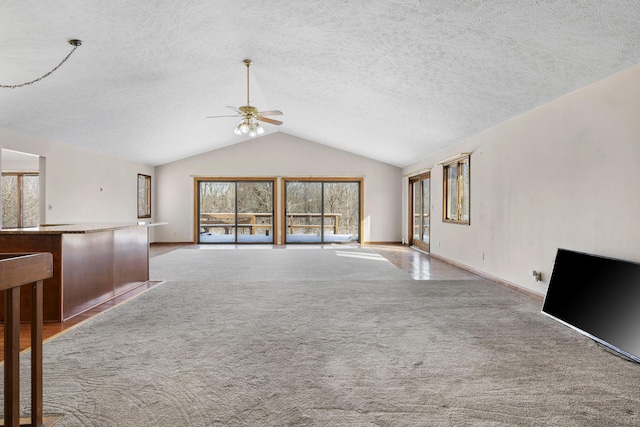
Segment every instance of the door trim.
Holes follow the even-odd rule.
[[[426,243],[421,240],[415,240],[414,237],[415,234],[414,225],[415,220],[414,215],[415,200],[414,199],[414,185],[428,179],[429,181],[429,201],[427,206],[429,222],[428,229],[429,227],[429,241],[431,240],[430,231],[430,222],[431,217],[430,212],[431,188],[430,171],[414,176],[409,177],[409,183],[408,190],[409,194],[408,201],[409,199],[408,214],[408,241],[410,246],[414,246],[419,249],[427,253],[430,253],[430,243]],[[421,237],[423,234],[422,230],[419,229]],[[420,228],[422,228],[422,220],[421,224]],[[424,212],[424,206],[422,206],[423,210]]]

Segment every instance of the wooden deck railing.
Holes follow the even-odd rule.
[[[306,217],[307,220],[324,218],[324,220],[329,220],[330,224],[324,224],[324,228],[333,229],[333,234],[338,234],[339,220],[341,214],[333,213],[286,213],[286,227],[288,231],[288,234],[293,234],[296,228],[307,228],[311,229],[314,228],[321,229],[323,226],[319,224],[301,224],[295,221]]]
[[[224,230],[225,234],[229,234],[233,228],[244,229],[248,229],[250,234],[255,234],[260,229],[270,230],[273,226],[272,221],[273,217],[273,213],[238,213],[236,218],[236,213],[200,213],[200,224],[201,232],[207,232],[211,233],[212,229],[219,228]],[[320,223],[316,224],[305,224],[297,222],[302,219],[310,220],[315,219],[319,220],[323,217],[329,224],[324,224],[325,228],[332,229],[334,234],[338,234],[340,213],[287,213],[285,216],[285,223],[289,234],[293,234],[295,229],[305,229],[321,228]]]
[[[43,418],[43,395],[42,346],[43,304],[43,280],[53,276],[53,258],[51,253],[39,253],[37,254],[0,254],[0,291],[4,291],[4,426],[20,427],[20,342],[20,286],[30,284],[32,287],[31,316],[31,421],[27,425],[40,427],[48,425]]]
[[[248,229],[250,234],[255,234],[260,229],[264,229],[269,230],[273,227],[272,223],[273,213],[241,213],[237,214],[237,225],[236,222],[236,214],[232,213],[200,213],[200,228],[206,232],[211,233],[211,229],[219,228],[224,230],[225,234],[229,234],[234,227],[241,229]]]

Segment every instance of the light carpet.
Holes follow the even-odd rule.
[[[182,249],[151,259],[151,277],[167,281],[131,301],[97,317],[44,345],[45,412],[66,414],[56,426],[543,426],[640,426],[640,366],[621,359],[582,336],[540,314],[540,302],[502,286],[480,280],[448,281],[416,281],[368,248],[343,249],[257,250],[206,250]],[[22,370],[28,371],[28,355],[24,356]]]

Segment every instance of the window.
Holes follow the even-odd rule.
[[[30,227],[39,225],[39,177],[38,173],[2,173],[2,224],[3,228]]]
[[[138,218],[151,218],[151,176],[140,174],[138,174],[137,195],[137,206]]]
[[[443,174],[444,188],[443,193],[444,199],[443,220],[447,222],[451,222],[463,224],[470,224],[470,155],[465,155],[461,157],[459,156],[454,160],[443,165]]]

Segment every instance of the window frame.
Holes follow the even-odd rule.
[[[287,234],[286,230],[287,226],[286,218],[287,210],[286,206],[287,200],[287,183],[292,182],[313,182],[322,184],[322,198],[321,205],[324,212],[324,184],[329,183],[358,183],[358,201],[359,205],[358,222],[358,243],[362,244],[364,240],[363,232],[364,228],[364,178],[360,177],[342,177],[321,176],[317,177],[282,177],[282,194],[280,212],[281,235],[283,244],[325,244],[324,235],[324,220],[321,221],[322,226],[320,234],[320,242],[287,242],[286,238]]]
[[[443,222],[466,225],[470,225],[471,187],[470,160],[471,153],[457,156],[453,159],[441,163],[443,167]],[[449,185],[449,172],[452,167],[456,167],[456,200],[455,217],[449,215],[449,202],[451,198],[451,189]],[[466,179],[467,196],[466,199],[464,190],[465,186],[463,169],[465,164],[467,169]],[[464,218],[465,206],[466,205],[467,219]]]
[[[152,176],[138,173],[137,176],[137,218],[141,219],[145,219],[151,218],[151,181],[151,177]],[[141,206],[140,202],[141,186],[141,179],[144,179],[144,192],[145,206]],[[140,208],[144,208],[144,212],[141,213],[142,209]]]
[[[233,214],[235,215],[234,221],[237,226],[237,215],[242,213],[237,212],[237,186],[239,183],[266,182],[271,184],[272,195],[271,228],[272,232],[271,235],[272,239],[271,242],[244,242],[239,240],[237,232],[238,228],[235,229],[235,241],[231,244],[272,244],[277,244],[277,227],[276,229],[277,211],[276,213],[278,195],[277,178],[273,177],[226,177],[204,176],[194,177],[194,207],[195,205],[193,220],[193,243],[211,245],[230,244],[227,242],[202,242],[200,238],[201,226],[200,212],[201,210],[200,187],[201,183],[211,182],[222,183],[233,183],[235,188],[234,193],[236,196],[235,205]]]
[[[408,235],[409,239],[409,244],[418,248],[426,252],[430,252],[430,238],[431,216],[431,200],[432,196],[431,187],[431,172],[430,170],[421,174],[409,177],[409,206],[408,211],[409,215],[408,219],[409,231]],[[419,240],[415,238],[416,226],[416,214],[415,209],[416,197],[415,193],[416,185],[420,190],[420,195],[421,219],[418,225],[418,230],[420,234]],[[425,186],[428,190],[429,199],[426,206],[424,206],[424,192]],[[427,231],[428,241],[426,242],[423,240],[425,227]],[[425,211],[426,213],[426,228],[425,225]]]
[[[18,216],[17,221],[17,228],[21,228],[25,227],[24,220],[24,209],[23,205],[24,197],[24,177],[27,176],[38,177],[38,181],[40,178],[39,172],[2,172],[0,175],[1,177],[10,176],[16,176],[17,192],[17,212]],[[36,225],[38,225],[41,219],[39,217]],[[4,222],[1,226],[5,227]],[[40,200],[37,201],[40,203]]]

